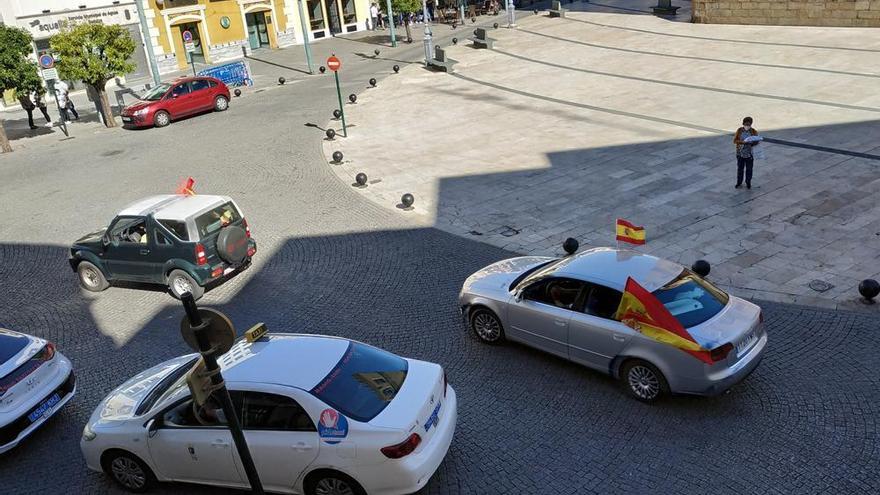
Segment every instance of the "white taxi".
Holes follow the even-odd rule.
[[[43,339],[0,328],[0,454],[13,448],[54,414],[75,395],[75,378],[70,361],[55,349],[54,344]]]
[[[456,395],[440,365],[401,357],[357,341],[325,336],[271,333],[253,342],[240,340],[218,360],[264,489],[284,493],[351,495],[412,493],[424,486],[443,460],[452,441],[457,415]],[[89,468],[104,472],[129,491],[144,492],[156,481],[174,481],[247,488],[247,478],[221,410],[209,400],[204,406],[194,406],[184,377],[199,357],[193,354],[175,358],[138,374],[108,395],[96,408],[84,430],[80,445]]]

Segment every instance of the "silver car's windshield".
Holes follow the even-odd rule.
[[[536,281],[539,280],[552,273],[557,264],[565,258],[560,258],[536,266],[528,270],[515,279],[511,285],[511,290],[524,288]]]
[[[684,269],[680,275],[653,293],[670,312],[686,328],[698,325],[717,315],[729,301],[729,297],[726,293],[687,269]]]

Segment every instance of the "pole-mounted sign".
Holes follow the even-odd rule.
[[[260,479],[247,445],[236,411],[222,377],[217,358],[232,347],[235,336],[234,328],[228,318],[218,311],[197,308],[193,296],[188,292],[180,296],[187,314],[181,323],[181,333],[185,342],[192,348],[201,354],[201,358],[187,375],[187,382],[194,400],[198,404],[203,404],[212,396],[219,401],[240,458],[248,479],[252,493],[260,495],[264,493]]]
[[[345,121],[343,101],[341,96],[341,92],[338,72],[341,67],[341,61],[333,53],[326,61],[327,66],[334,74],[336,85],[339,107],[341,120],[343,125],[343,136],[347,138],[347,127]]]

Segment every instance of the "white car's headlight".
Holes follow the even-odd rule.
[[[82,437],[85,441],[90,441],[96,438],[96,433],[91,430],[90,426],[87,423],[83,430]]]
[[[149,110],[149,108],[148,107],[144,107],[133,112],[132,114],[133,116],[137,116],[146,114]]]

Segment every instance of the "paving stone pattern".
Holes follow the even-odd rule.
[[[673,23],[652,16],[572,11],[566,20],[523,15],[516,30],[489,30],[498,41],[494,50],[476,50],[463,44],[448,47],[447,54],[460,62],[452,76],[410,67],[366,93],[346,111],[348,120],[357,124],[347,140],[325,144],[325,152],[342,149],[347,160],[333,169],[346,181],[359,171],[378,181],[360,192],[388,208],[432,226],[519,252],[555,255],[568,235],[588,246],[612,245],[615,219],[619,217],[647,227],[648,244],[642,250],[689,265],[699,258],[711,261],[714,281],[745,297],[863,310],[856,288],[861,279],[880,277],[880,153],[878,146],[880,99],[875,89],[880,59],[880,34],[868,29],[713,26]],[[734,189],[736,167],[732,135],[745,115],[752,115],[761,134],[790,144],[766,143],[767,160],[755,160],[753,189]],[[811,145],[869,154],[874,158],[816,151],[799,145]],[[403,213],[397,206],[404,192],[415,194],[414,211]],[[814,279],[834,286],[820,293],[809,286]]]
[[[202,303],[226,312],[240,330],[262,320],[272,329],[338,335],[365,341],[408,356],[442,363],[460,397],[459,423],[450,452],[423,494],[676,493],[876,493],[880,488],[877,416],[880,411],[876,322],[865,315],[764,303],[770,345],[764,362],[741,386],[718,398],[677,398],[653,407],[632,401],[610,378],[519,345],[484,346],[460,326],[456,298],[463,279],[477,268],[514,253],[415,223],[367,200],[336,176],[321,154],[322,131],[302,124],[324,122],[335,98],[331,78],[302,79],[283,72],[292,82],[282,87],[259,88],[232,102],[229,112],[187,119],[162,130],[79,132],[74,140],[48,142],[0,157],[0,200],[5,220],[0,223],[0,281],[6,292],[0,303],[0,325],[49,338],[73,361],[79,377],[77,398],[23,444],[0,459],[3,494],[120,493],[104,476],[87,471],[77,446],[83,426],[98,400],[128,377],[157,362],[189,351],[179,337],[180,307],[164,292],[117,287],[96,295],[81,291],[67,265],[67,244],[77,236],[105,224],[119,207],[135,198],[170,191],[182,176],[195,175],[197,192],[233,194],[244,210],[260,248],[253,268],[206,295]],[[332,49],[348,63],[344,91],[361,91],[370,74],[390,75],[391,60],[361,61],[354,55],[367,45],[344,40],[314,46],[317,57]],[[221,489],[167,483],[153,493],[229,493]],[[298,52],[287,50],[272,54],[276,63],[301,63]],[[390,52],[393,59],[417,60],[420,46]]]

